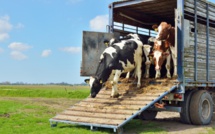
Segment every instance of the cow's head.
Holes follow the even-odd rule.
[[[154,28],[156,32],[157,30],[158,33],[156,37],[156,39],[161,40],[166,40],[169,36],[171,28],[172,27],[171,24],[169,24],[165,22],[161,22],[161,24],[159,26],[155,25],[152,26],[153,30]]]
[[[91,89],[91,97],[93,98],[97,97],[96,96],[99,92],[102,86],[102,82],[96,78],[92,77],[89,78],[91,79],[85,79],[85,82],[89,84]]]
[[[167,51],[168,51],[167,47],[166,46],[167,44],[166,43],[168,42],[164,41],[155,40],[154,45],[153,55],[152,53],[153,57],[153,58],[155,66],[155,70],[160,70],[162,65],[164,62],[164,61],[169,54]]]

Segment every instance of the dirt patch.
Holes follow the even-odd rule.
[[[0,114],[0,117],[9,118],[10,118],[10,114],[6,113],[2,114]]]
[[[168,134],[183,134],[181,133],[188,134],[208,134],[208,130],[209,130],[215,127],[215,118],[213,118],[213,119],[210,125],[192,125],[184,124],[180,122],[180,114],[176,112],[159,112],[155,120],[153,121],[155,122],[161,125],[159,126],[168,132]],[[214,111],[214,115],[213,117],[215,117],[215,113]]]
[[[12,100],[18,102],[20,102],[26,104],[33,104],[37,105],[44,106],[52,108],[56,110],[56,112],[58,112],[62,111],[80,101],[79,99],[72,99],[56,98],[34,98],[18,97],[0,97],[0,100],[7,100],[11,101]]]

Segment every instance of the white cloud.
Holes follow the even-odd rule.
[[[9,19],[10,21],[10,17],[7,15],[0,17],[0,41],[3,41],[9,38],[9,32],[12,30],[13,26],[14,25],[10,24]]]
[[[17,51],[12,51],[10,54],[13,59],[18,60],[24,60],[28,58],[28,57],[21,52]]]
[[[18,51],[24,51],[29,49],[33,47],[32,46],[19,42],[15,42],[11,43],[8,47],[13,50]]]
[[[59,49],[64,52],[67,52],[73,54],[73,53],[77,53],[81,52],[81,48],[79,47],[66,47]]]
[[[91,30],[98,31],[105,31],[106,29],[107,24],[108,26],[108,15],[99,15],[101,16],[97,16],[91,20],[90,21],[90,26]]]
[[[50,50],[43,50],[42,54],[40,55],[43,57],[47,57],[53,52]]]
[[[4,49],[0,48],[0,54],[4,52]]]
[[[1,33],[0,31],[0,41],[3,41],[9,38],[9,34],[7,33]]]

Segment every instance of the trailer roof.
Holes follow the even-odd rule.
[[[128,0],[124,1],[120,1],[114,2],[112,4],[114,12],[113,17],[114,15],[114,21],[117,22],[124,23],[137,26],[151,29],[151,25],[160,23],[162,21],[166,21],[170,23],[174,24],[174,10],[177,6],[177,0],[170,0],[172,1],[166,0]],[[128,17],[126,16],[132,16],[133,20]],[[136,20],[138,21],[134,21],[134,19]]]
[[[154,24],[158,24],[163,21],[165,21],[173,25],[174,25],[174,11],[177,7],[177,0],[120,0],[122,1],[118,1],[111,3],[113,4],[109,5],[113,7],[113,21],[116,22],[128,24],[136,26],[145,28],[152,29],[151,26]],[[209,3],[210,8],[215,8],[215,4],[207,1],[201,0],[199,0],[199,2],[204,3]]]

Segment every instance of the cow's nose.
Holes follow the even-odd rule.
[[[95,98],[96,96],[96,94],[91,94],[91,98]]]
[[[155,70],[160,70],[160,68],[161,67],[157,66],[156,65]]]

